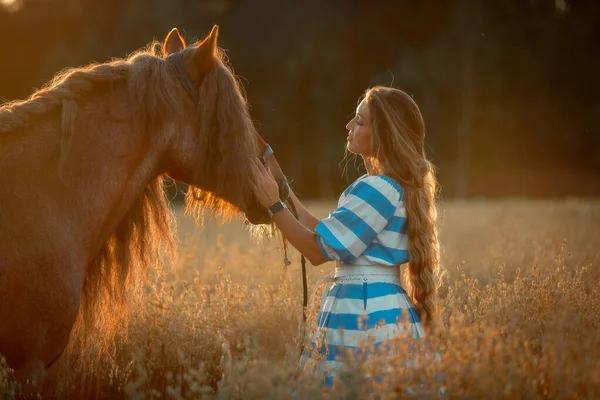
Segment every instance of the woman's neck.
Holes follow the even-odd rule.
[[[378,173],[376,167],[375,169],[375,164],[374,160],[370,157],[364,157],[363,155],[363,161],[368,175],[370,176],[375,175]]]

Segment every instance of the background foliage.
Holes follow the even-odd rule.
[[[244,81],[254,117],[264,137],[271,143],[283,168],[301,195],[315,197],[336,197],[344,186],[360,173],[349,167],[348,176],[343,176],[340,168],[346,137],[344,125],[356,106],[356,100],[369,85],[392,84],[413,94],[425,116],[428,132],[428,154],[438,167],[444,196],[587,196],[600,194],[600,80],[597,75],[600,68],[600,3],[594,0],[435,0],[431,1],[351,0],[129,0],[2,0],[0,8],[0,32],[3,42],[0,58],[0,99],[24,98],[63,68],[121,57],[155,39],[161,40],[174,25],[182,29],[188,42],[206,35],[214,23],[221,26],[220,46],[228,50],[230,61]]]

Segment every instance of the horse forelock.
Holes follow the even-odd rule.
[[[199,108],[199,143],[200,153],[194,175],[194,182],[211,182],[211,191],[201,189],[197,186],[189,188],[186,198],[186,211],[196,216],[196,220],[201,224],[204,210],[208,210],[225,220],[240,214],[239,206],[245,204],[251,191],[248,167],[249,157],[258,154],[255,128],[250,116],[243,87],[228,64],[224,52],[219,51],[214,67],[203,79],[199,92],[200,101]]]

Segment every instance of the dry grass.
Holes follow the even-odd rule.
[[[131,300],[132,310],[127,327],[114,343],[114,352],[100,358],[64,359],[49,371],[45,384],[44,398],[246,398],[361,398],[374,391],[376,398],[411,397],[436,399],[439,387],[444,387],[448,398],[600,399],[600,206],[598,202],[469,201],[445,204],[441,206],[440,229],[445,274],[441,290],[444,330],[430,339],[442,355],[441,362],[422,362],[416,368],[403,368],[405,342],[393,343],[399,348],[390,372],[379,379],[367,379],[365,374],[378,375],[384,357],[373,357],[365,363],[350,365],[333,392],[322,391],[316,378],[297,373],[297,365],[300,339],[301,291],[299,254],[290,250],[291,266],[284,270],[280,239],[272,238],[254,244],[238,222],[225,225],[209,224],[201,231],[193,228],[190,220],[180,218],[180,260],[172,269],[153,272],[144,295]],[[334,267],[330,264],[309,268],[311,284]],[[308,207],[321,217],[333,208],[333,203],[311,203]],[[7,384],[0,395],[10,399],[14,386]],[[6,368],[0,363],[0,380],[8,381]]]

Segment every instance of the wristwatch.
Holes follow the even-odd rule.
[[[268,209],[268,214],[271,218],[275,215],[284,210],[288,207],[280,200],[272,204]]]

